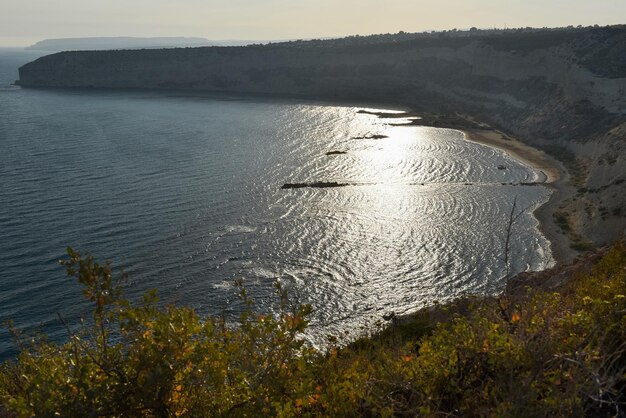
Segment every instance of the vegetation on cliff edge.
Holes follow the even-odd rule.
[[[522,286],[493,298],[471,297],[419,312],[411,318],[395,319],[387,330],[342,348],[331,345],[325,354],[308,347],[300,337],[307,325],[309,306],[291,306],[284,294],[278,314],[258,314],[242,288],[242,297],[247,306],[237,326],[230,326],[221,317],[199,317],[191,308],[159,305],[154,292],[148,293],[139,304],[132,304],[121,295],[122,274],[114,275],[110,267],[71,250],[65,264],[69,275],[76,277],[84,288],[84,296],[93,303],[93,319],[77,331],[68,325],[69,340],[61,346],[41,339],[16,335],[21,351],[17,359],[0,366],[0,416],[429,416],[619,416],[625,414],[626,352],[626,245],[619,243],[574,268],[557,288]],[[554,270],[554,278],[564,273]]]

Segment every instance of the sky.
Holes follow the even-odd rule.
[[[602,25],[626,23],[626,0],[294,0],[0,0],[0,46],[26,46],[46,38],[113,36],[187,36],[202,37],[214,40],[272,40],[317,38],[376,33],[417,32],[428,30],[466,29],[475,26],[479,28],[532,27],[580,25]]]

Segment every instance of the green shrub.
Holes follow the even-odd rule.
[[[229,326],[223,318],[201,318],[190,309],[171,306],[159,307],[153,292],[135,307],[121,296],[120,286],[123,276],[113,277],[108,264],[103,266],[70,250],[70,258],[64,265],[84,285],[86,297],[94,304],[93,324],[71,334],[67,343],[60,346],[40,340],[19,339],[22,350],[16,361],[3,364],[0,374],[0,400],[9,416],[412,416],[619,416],[626,406],[626,246],[619,242],[589,269],[580,268],[557,292],[533,288],[497,297],[470,297],[421,311],[411,318],[393,319],[388,329],[343,348],[331,344],[325,353],[316,352],[304,344],[299,336],[306,329],[309,306],[290,306],[284,296],[277,315],[259,315],[242,288],[242,297],[247,306],[237,326]]]
[[[89,255],[84,257],[68,248],[69,260],[64,262],[69,275],[75,276],[84,287],[84,296],[94,304],[93,325],[71,334],[67,343],[59,346],[42,340],[20,341],[22,350],[16,362],[3,365],[0,381],[0,399],[7,409],[19,416],[174,416],[275,415],[295,404],[302,393],[307,393],[311,389],[301,385],[299,375],[307,372],[305,366],[312,354],[299,337],[306,326],[309,306],[289,307],[284,298],[279,315],[253,315],[253,305],[242,289],[242,298],[249,308],[241,315],[238,327],[230,327],[223,318],[200,318],[192,309],[172,306],[158,307],[155,292],[147,293],[138,307],[132,305],[121,295],[121,285],[124,275],[113,276],[108,264],[100,265]]]

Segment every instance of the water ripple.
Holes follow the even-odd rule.
[[[132,298],[151,288],[159,288],[162,300],[190,304],[205,314],[236,308],[233,280],[243,276],[251,294],[267,309],[272,308],[274,281],[281,281],[297,300],[314,305],[313,325],[308,338],[319,343],[328,334],[353,338],[391,310],[400,313],[468,292],[492,292],[501,288],[504,271],[501,256],[506,222],[514,197],[520,207],[536,207],[550,195],[544,187],[519,187],[514,184],[537,181],[540,175],[500,151],[469,142],[457,130],[390,126],[387,120],[356,112],[360,108],[268,100],[218,99],[117,92],[105,93],[20,90],[0,95],[1,122],[0,139],[4,151],[0,156],[0,233],[0,318],[14,318],[20,327],[32,328],[40,324],[57,339],[65,333],[56,320],[57,311],[70,318],[86,313],[86,305],[77,302],[76,287],[56,263],[66,245],[90,251],[128,269],[133,278],[127,289]],[[517,257],[512,270],[540,269],[552,262],[548,247],[529,209],[516,224],[513,247]],[[279,189],[283,183],[334,181],[356,185],[339,188]],[[1,334],[0,357],[10,352],[8,336]],[[357,139],[374,133],[388,136],[380,139]],[[347,154],[325,155],[331,150],[343,150]]]

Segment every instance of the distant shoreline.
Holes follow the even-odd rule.
[[[575,193],[574,188],[568,184],[569,175],[562,163],[546,153],[504,133],[472,119],[465,115],[452,115],[424,112],[414,109],[402,113],[388,114],[381,110],[360,110],[361,113],[366,113],[386,118],[397,118],[418,117],[404,126],[424,126],[457,130],[463,133],[466,140],[502,150],[518,161],[542,173],[545,177],[541,183],[551,190],[551,195],[547,201],[534,210],[533,214],[539,223],[538,230],[549,240],[552,256],[557,264],[571,261],[578,254],[570,246],[570,241],[568,237],[554,221],[554,214],[562,202],[572,197]],[[389,109],[398,107],[392,106]]]
[[[568,184],[569,174],[561,162],[548,154],[502,132],[494,129],[465,115],[455,114],[444,114],[424,112],[414,109],[392,114],[385,113],[385,110],[398,109],[397,105],[383,109],[377,107],[377,110],[362,110],[358,112],[374,115],[383,118],[396,118],[405,119],[409,117],[416,118],[407,124],[396,124],[396,126],[422,126],[456,130],[462,132],[466,140],[502,150],[518,161],[542,173],[546,177],[538,184],[543,184],[553,192],[547,201],[534,210],[533,214],[539,223],[538,229],[550,243],[550,247],[553,258],[557,264],[568,262],[574,259],[577,254],[570,246],[570,241],[568,237],[554,221],[554,214],[562,202],[572,197],[576,192],[574,188]]]
[[[575,192],[572,187],[567,184],[569,176],[566,170],[559,161],[543,152],[507,135],[495,130],[467,129],[461,129],[465,136],[466,140],[478,143],[499,149],[507,153],[514,158],[544,174],[546,178],[544,182],[545,186],[551,189],[552,193],[547,201],[534,210],[534,215],[539,223],[539,229],[550,243],[552,255],[556,263],[561,263],[571,261],[577,253],[570,248],[570,242],[568,236],[562,233],[559,226],[555,224],[553,217],[555,211],[563,201],[573,196]]]
[[[402,105],[421,112],[421,125],[461,130],[501,128],[503,132],[518,134],[521,140],[554,154],[570,171],[571,179],[565,183],[577,185],[575,195],[557,208],[554,215],[576,251],[585,251],[619,238],[625,232],[626,180],[620,167],[625,157],[624,147],[619,140],[626,136],[626,74],[622,58],[626,49],[626,25],[588,26],[516,30],[483,30],[388,34],[231,47],[183,48],[95,51],[68,51],[45,56],[20,66],[17,84],[26,87],[179,91],[281,97],[332,103],[379,103],[381,107]]]
[[[108,91],[144,91],[170,94],[175,93],[193,96],[219,97],[220,96],[276,100],[285,100],[302,101],[315,104],[361,108],[360,112],[384,118],[404,118],[418,116],[422,118],[400,126],[423,126],[462,131],[466,140],[478,143],[502,150],[523,163],[543,173],[547,177],[542,184],[551,189],[552,193],[547,202],[538,207],[533,214],[539,223],[539,231],[549,240],[552,256],[556,263],[569,262],[578,254],[571,249],[569,239],[554,222],[553,215],[561,203],[575,194],[575,190],[567,184],[569,175],[560,161],[504,133],[460,115],[454,116],[424,112],[406,105],[394,104],[387,101],[355,100],[326,100],[295,95],[238,93],[226,92],[178,90],[143,88],[134,89],[124,88],[82,88],[44,87],[43,89],[62,90]],[[29,88],[42,89],[41,87],[25,86]],[[398,113],[389,114],[390,110]]]

